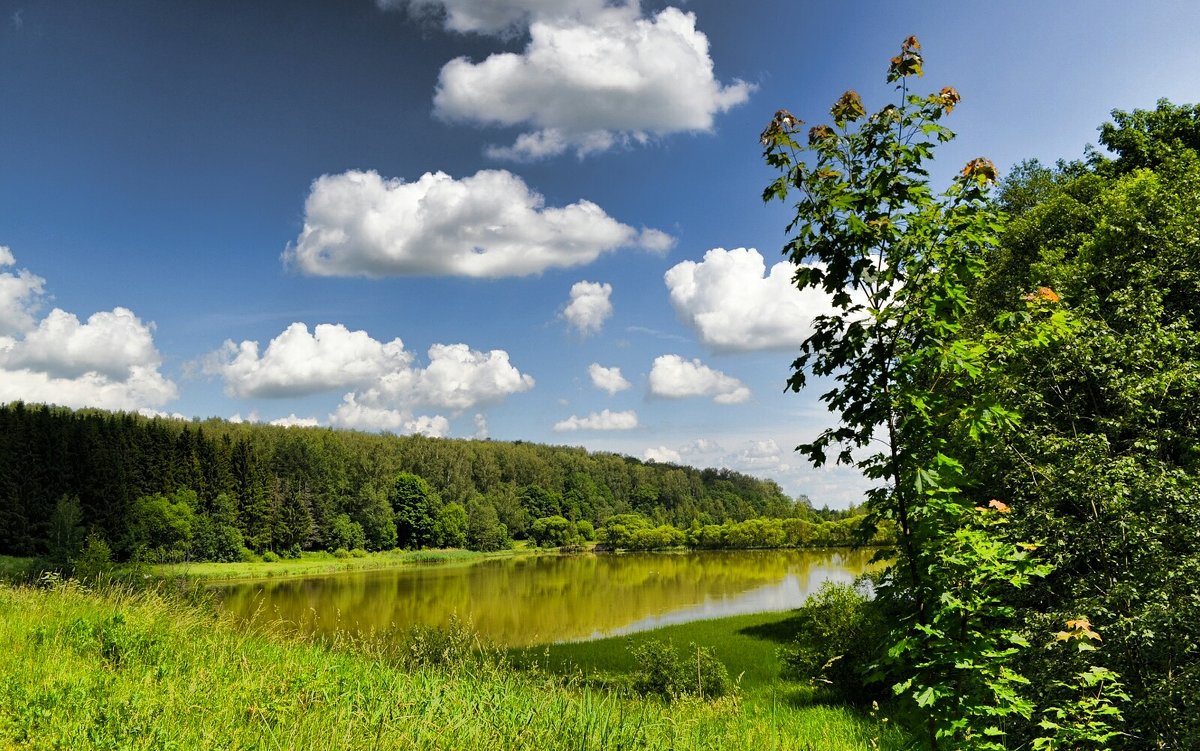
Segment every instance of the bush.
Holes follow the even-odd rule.
[[[246,547],[241,547],[239,554],[239,560],[243,562],[259,562],[261,559],[254,551]]]
[[[262,561],[268,563],[274,563],[280,561],[280,556],[270,550],[266,550],[262,555]]]
[[[823,687],[846,700],[865,701],[869,698],[863,694],[863,678],[867,667],[875,658],[874,650],[885,634],[872,601],[855,586],[826,581],[797,612],[798,632],[792,647],[780,649],[784,677],[805,682],[815,687]]]
[[[345,547],[341,547],[332,552],[334,557],[340,559],[350,558],[350,553]]]
[[[104,539],[98,534],[94,532],[88,535],[83,545],[83,549],[73,561],[73,566],[76,577],[82,579],[92,579],[110,571],[112,564],[112,556],[110,547]]]
[[[669,701],[686,696],[697,696],[701,698],[716,698],[729,694],[733,688],[726,666],[706,648],[691,643],[685,656],[681,656],[670,643],[655,639],[646,642],[632,649],[632,654],[639,667],[633,676],[633,689],[643,695],[657,695]]]
[[[350,555],[355,558],[363,558],[367,556],[367,551],[362,548],[355,548],[350,551]]]

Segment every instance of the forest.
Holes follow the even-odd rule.
[[[851,590],[829,590],[807,605],[793,667],[851,702],[884,701],[926,749],[1193,749],[1200,739],[1200,303],[1200,107],[1160,101],[1154,110],[1116,111],[1081,160],[1020,164],[1002,179],[986,158],[971,160],[940,194],[932,188],[929,167],[938,146],[954,137],[942,122],[961,100],[950,86],[928,95],[911,90],[923,73],[920,44],[910,37],[888,68],[898,98],[870,115],[858,94],[850,90],[831,108],[832,124],[809,127],[782,109],[763,133],[764,158],[781,173],[763,200],[787,200],[796,210],[785,252],[798,264],[796,284],[829,292],[834,312],[820,318],[795,363],[791,386],[799,391],[813,375],[833,375],[837,385],[821,397],[841,415],[840,423],[800,449],[817,466],[829,459],[854,464],[880,483],[868,499],[869,519],[898,525],[893,564],[875,582],[872,599]]]
[[[847,512],[816,511],[787,497],[776,484],[732,471],[647,463],[625,456],[517,442],[439,439],[208,421],[200,422],[15,403],[0,407],[0,554],[66,559],[79,551],[88,536],[108,547],[116,558],[154,561],[238,559],[243,553],[289,555],[304,550],[376,550],[442,546],[494,550],[528,537],[555,547],[591,540],[611,517],[617,520],[620,547],[651,548],[691,543],[698,547],[771,547],[783,544],[847,544],[852,536]],[[794,522],[785,532],[781,519]]]

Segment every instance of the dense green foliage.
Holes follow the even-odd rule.
[[[800,267],[795,282],[830,293],[835,313],[818,319],[795,364],[792,388],[804,387],[810,375],[834,376],[835,386],[821,397],[841,414],[841,423],[800,449],[819,465],[831,453],[882,482],[869,498],[870,519],[892,520],[898,527],[896,562],[878,579],[872,608],[892,632],[873,649],[846,643],[844,655],[824,653],[808,638],[834,632],[857,609],[848,601],[812,607],[793,665],[816,678],[838,659],[864,668],[837,677],[848,694],[867,677],[883,681],[897,711],[931,748],[1193,748],[1200,731],[1200,472],[1200,163],[1200,109],[1161,102],[1153,112],[1116,113],[1100,133],[1112,159],[1093,149],[1087,162],[1021,165],[992,200],[986,192],[996,173],[987,160],[975,159],[940,197],[930,190],[924,163],[951,134],[940,122],[960,101],[953,88],[923,97],[907,90],[923,64],[916,39],[908,39],[888,70],[901,98],[870,116],[854,91],[833,107],[833,126],[814,126],[802,144],[798,119],[782,110],[763,135],[765,157],[784,174],[763,194],[768,200],[800,194],[786,252]]]
[[[207,421],[202,423],[91,411],[77,411],[16,403],[0,407],[0,554],[43,555],[64,560],[78,552],[89,532],[105,542],[117,559],[176,560],[238,560],[248,551],[293,557],[302,550],[384,549],[443,545],[498,550],[530,536],[535,520],[555,516],[596,529],[613,515],[637,513],[659,525],[719,524],[757,518],[813,517],[810,509],[787,498],[776,484],[727,470],[701,470],[574,448],[471,440],[450,440]]]
[[[995,294],[997,289],[1053,289],[1078,323],[1050,348],[1019,352],[990,389],[1010,393],[1025,417],[1026,429],[976,461],[981,482],[1013,501],[1015,522],[1025,537],[1041,539],[1055,570],[1016,600],[1031,626],[1059,631],[1065,621],[1086,616],[1103,639],[1102,663],[1118,674],[1130,698],[1122,704],[1126,733],[1108,744],[1124,748],[1193,748],[1200,735],[1200,519],[1200,157],[1200,107],[1177,107],[1161,101],[1154,112],[1114,112],[1114,122],[1101,127],[1101,143],[1113,151],[1111,160],[1093,151],[1089,164],[1023,165],[1004,185],[999,200],[1013,215],[981,283],[981,300],[999,310],[1011,310],[1015,302]],[[1062,650],[1029,652],[1023,669],[1039,687],[1039,700],[1054,703],[1079,688],[1062,676],[1080,674],[1087,665]]]

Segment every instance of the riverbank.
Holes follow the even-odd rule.
[[[141,565],[140,570],[156,578],[167,579],[181,578],[202,581],[229,581],[297,577],[432,564],[442,565],[469,564],[488,559],[536,554],[544,551],[522,546],[510,550],[482,552],[459,549],[396,550],[365,553],[343,557],[322,551],[301,553],[299,558],[270,561],[230,562],[205,562]],[[128,567],[117,567],[119,571]]]
[[[301,553],[298,558],[269,561],[206,562],[191,562],[167,564],[113,564],[108,571],[112,578],[151,578],[163,580],[185,579],[200,582],[232,582],[244,580],[278,579],[433,564],[442,565],[465,565],[492,558],[524,556],[550,552],[522,545],[509,550],[484,552],[456,549],[397,550],[361,553],[342,557],[323,551]],[[0,580],[24,581],[39,575],[49,564],[37,558],[0,556]]]
[[[93,590],[69,581],[40,587],[0,584],[0,747],[43,748],[230,748],[579,749],[583,748],[708,749],[740,748],[823,749],[900,748],[886,727],[841,707],[796,707],[785,701],[769,704],[732,699],[673,703],[625,698],[600,689],[564,687],[559,676],[515,670],[501,661],[405,669],[366,640],[303,638],[276,630],[236,628],[231,621],[157,591],[112,587]]]

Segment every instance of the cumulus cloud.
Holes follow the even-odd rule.
[[[574,284],[570,291],[570,299],[562,314],[570,326],[584,335],[597,333],[602,327],[604,322],[612,315],[613,307],[610,299],[612,291],[612,284],[581,281]]]
[[[754,86],[739,80],[725,86],[715,78],[707,37],[696,28],[696,15],[669,6],[652,17],[643,17],[636,1],[616,7],[595,7],[594,3],[576,2],[572,12],[545,12],[550,3],[520,3],[530,20],[528,44],[522,53],[497,53],[478,63],[463,57],[448,62],[441,71],[434,99],[434,114],[448,121],[529,128],[511,146],[490,148],[489,156],[521,160],[540,159],[573,150],[580,156],[673,133],[711,131],[715,115],[746,101]],[[516,17],[515,11],[504,14],[510,25]]]
[[[750,390],[739,380],[704,365],[699,359],[687,360],[677,355],[661,355],[655,359],[649,377],[650,393],[654,396],[669,398],[680,398],[702,396],[711,396],[718,404],[735,404],[747,401],[751,395]]]
[[[293,413],[287,416],[270,421],[270,425],[285,427],[317,427],[321,423],[315,418],[303,418],[299,417]]]
[[[623,377],[619,367],[607,368],[592,362],[588,370],[592,383],[596,388],[607,391],[610,395],[631,388],[630,382]]]
[[[661,463],[681,463],[682,459],[680,452],[671,449],[665,446],[646,448],[642,457],[647,461],[651,461]]]
[[[36,322],[35,314],[44,293],[44,279],[33,274],[25,268],[15,272],[0,273],[0,337],[22,334],[33,328]],[[8,246],[0,246],[0,269],[15,265],[15,258]]]
[[[360,403],[355,393],[346,394],[336,411],[330,415],[330,424],[342,428],[369,431],[385,431],[400,434],[420,434],[432,437],[446,437],[450,431],[450,425],[448,419],[440,415],[428,415],[415,416],[407,408],[396,408]]]
[[[434,418],[413,418],[412,409],[423,406],[459,411],[503,401],[507,396],[532,389],[535,379],[513,367],[505,350],[474,351],[465,344],[433,344],[428,351],[428,365],[420,367],[398,338],[384,344],[363,331],[351,331],[341,324],[319,324],[310,335],[307,325],[295,322],[271,341],[261,355],[256,341],[229,342],[204,360],[204,372],[222,377],[230,396],[268,398],[292,397],[352,387],[330,422],[343,427],[443,434],[449,425]]]
[[[376,0],[377,6],[384,10],[395,10],[406,9],[417,19],[440,15],[445,29],[456,32],[506,35],[527,25],[533,17],[586,17],[605,9],[608,0]]]
[[[477,413],[474,417],[475,432],[472,437],[477,440],[483,440],[488,438],[489,434],[489,429],[487,420],[485,415],[481,413]]]
[[[24,270],[0,275],[0,403],[18,400],[49,403],[76,408],[87,407],[128,411],[151,410],[177,398],[177,386],[160,373],[161,357],[153,343],[153,324],[141,321],[132,311],[121,307],[92,314],[85,323],[69,312],[54,307],[41,321],[34,316],[43,292],[44,280]],[[9,248],[0,246],[0,268],[15,265],[15,259]]]
[[[372,383],[388,373],[407,370],[413,359],[399,338],[386,343],[376,341],[364,331],[351,331],[341,324],[318,324],[311,334],[305,324],[296,321],[271,341],[260,356],[258,341],[244,341],[239,344],[227,340],[222,348],[208,357],[204,365],[205,372],[223,377],[229,396],[274,398],[293,397]]]
[[[84,324],[74,315],[55,308],[19,341],[15,341],[0,357],[0,361],[6,368],[23,368],[44,373],[53,378],[75,378],[93,372],[116,382],[130,377],[135,367],[158,366],[159,358],[152,339],[152,324],[145,324],[130,310],[118,307],[110,311],[94,313]]]
[[[630,430],[638,427],[638,418],[635,411],[613,412],[606,409],[598,413],[594,412],[585,417],[572,416],[555,424],[552,428],[557,432],[564,432],[580,430],[599,430],[603,431],[622,430]]]
[[[813,317],[831,312],[829,297],[819,290],[798,291],[791,281],[796,267],[788,262],[776,263],[767,274],[763,258],[756,250],[741,248],[730,250],[716,248],[708,251],[702,262],[685,261],[668,270],[664,276],[672,304],[680,319],[694,329],[705,344],[718,351],[745,351],[796,348],[811,333]]]
[[[724,450],[720,444],[715,441],[708,439],[700,438],[692,441],[680,449],[681,453],[687,455],[707,454],[721,452]]]
[[[596,204],[585,199],[561,208],[544,206],[544,197],[530,189],[518,176],[503,170],[485,170],[458,180],[444,173],[427,173],[415,182],[384,178],[374,171],[353,171],[320,177],[313,183],[305,205],[304,227],[296,242],[283,252],[284,262],[314,276],[455,276],[491,278],[533,275],[551,268],[566,268],[590,263],[604,253],[624,247],[638,247],[660,254],[672,239],[656,229],[637,230],[610,217]]]
[[[788,470],[789,466],[784,459],[783,454],[775,440],[770,439],[748,441],[741,450],[728,457],[728,463],[739,470],[750,473],[768,471],[780,472]]]

